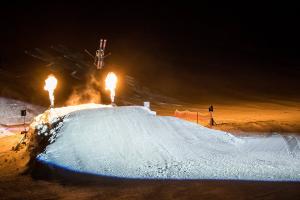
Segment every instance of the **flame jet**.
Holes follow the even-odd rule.
[[[111,102],[114,103],[115,93],[117,82],[117,75],[116,77],[115,73],[111,72],[110,71],[106,77],[105,82],[105,90],[109,90],[110,92]]]
[[[48,91],[49,95],[50,103],[50,107],[53,108],[54,106],[54,91],[57,85],[57,78],[56,80],[55,76],[51,75],[49,75],[47,79],[46,78],[45,83],[44,90]]]

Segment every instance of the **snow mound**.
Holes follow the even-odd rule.
[[[292,136],[285,137],[278,135],[267,137],[237,137],[224,132],[210,129],[172,117],[165,117],[157,116],[146,108],[137,106],[109,107],[96,105],[56,109],[48,112],[56,113],[63,118],[59,126],[46,133],[53,135],[50,143],[42,153],[38,155],[37,160],[44,163],[51,164],[75,171],[114,177],[164,179],[232,179],[255,180],[285,180],[300,181],[300,161],[299,138]],[[42,130],[42,118],[49,113],[38,117],[33,125],[38,128],[40,134],[46,134]],[[49,119],[55,122],[55,116]]]

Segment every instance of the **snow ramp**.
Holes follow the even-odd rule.
[[[279,135],[267,136],[237,137],[225,132],[210,129],[182,120],[172,117],[157,116],[147,108],[136,106],[112,107],[90,106],[86,109],[63,108],[52,110],[50,122],[56,121],[55,116],[63,115],[64,117],[57,127],[47,132],[43,125],[41,118],[46,119],[45,114],[37,118],[33,125],[38,131],[39,135],[50,135],[49,143],[43,152],[36,157],[38,161],[45,164],[58,166],[72,171],[103,176],[129,178],[154,179],[226,179],[249,180],[294,181],[300,181],[300,164],[299,139],[295,136],[283,137]]]

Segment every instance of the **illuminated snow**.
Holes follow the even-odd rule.
[[[106,107],[99,105],[93,104],[89,106],[59,108],[54,110],[57,116],[66,115],[58,130],[49,133],[55,135],[44,152],[38,156],[38,160],[73,170],[83,172],[109,176],[133,178],[193,179],[233,179],[256,180],[300,180],[300,159],[299,138],[292,136],[284,136],[277,135],[266,137],[236,137],[225,132],[213,130],[185,121],[172,117],[165,117],[157,116],[145,108],[136,106],[126,107]],[[41,126],[43,116],[39,116],[33,126]],[[49,121],[55,121],[54,113]]]

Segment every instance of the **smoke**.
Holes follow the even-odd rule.
[[[101,82],[98,77],[98,79],[97,79],[94,74],[90,74],[87,79],[87,83],[83,86],[76,87],[72,92],[66,103],[67,106],[71,105],[75,105],[91,103],[101,103],[101,93],[100,95]]]

